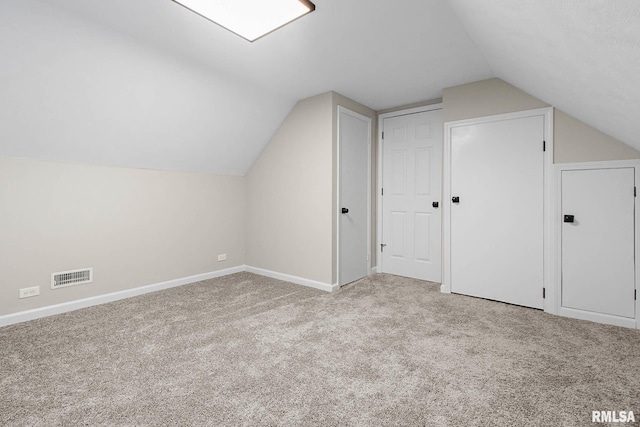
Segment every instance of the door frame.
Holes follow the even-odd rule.
[[[556,255],[555,272],[554,270],[555,280],[558,285],[555,290],[555,313],[563,316],[626,327],[634,327],[640,330],[640,294],[635,300],[635,320],[625,320],[620,317],[569,309],[561,307],[562,277],[562,234],[561,230],[562,224],[562,181],[561,176],[563,171],[602,169],[635,168],[635,184],[636,188],[640,187],[640,159],[638,160],[627,160],[605,161],[555,164],[555,206],[554,215],[555,239],[554,243]],[[638,290],[638,279],[640,275],[640,234],[638,224],[640,224],[640,215],[638,201],[636,196],[634,217],[635,223],[635,234],[634,238],[635,246],[635,289]]]
[[[428,105],[384,113],[378,115],[378,132],[377,155],[377,179],[376,210],[377,214],[376,221],[377,225],[376,232],[376,273],[382,273],[382,255],[380,249],[380,244],[382,243],[383,223],[383,199],[380,192],[383,187],[383,176],[384,172],[383,167],[384,162],[383,149],[383,142],[384,120],[389,118],[443,109],[443,103],[437,103]]]
[[[555,230],[553,219],[555,211],[554,204],[555,176],[553,166],[553,154],[554,150],[553,135],[553,107],[547,107],[536,109],[448,122],[444,122],[443,169],[443,251],[442,255],[443,263],[443,282],[441,286],[441,293],[451,293],[451,161],[452,157],[451,148],[451,137],[453,129],[464,126],[516,119],[542,116],[544,120],[544,126],[543,135],[546,147],[543,156],[543,227],[544,231],[543,240],[543,287],[545,291],[545,297],[543,301],[543,308],[545,312],[557,314],[555,265],[556,261]]]
[[[336,180],[337,184],[336,195],[336,213],[335,211],[336,227],[336,284],[338,288],[341,286],[340,253],[340,245],[341,227],[340,223],[341,193],[341,155],[340,120],[341,112],[366,122],[368,130],[367,137],[367,275],[371,275],[371,189],[371,161],[372,119],[340,105],[337,106],[336,157]]]

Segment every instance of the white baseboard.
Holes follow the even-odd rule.
[[[376,274],[379,273],[379,270],[377,266],[373,266],[375,267],[372,267],[370,271],[370,275]]]
[[[268,277],[293,283],[321,290],[328,292],[332,292],[339,289],[338,284],[332,284],[334,285],[324,283],[286,274],[263,269],[249,266],[245,266],[245,271],[256,274]]]
[[[591,312],[563,307],[560,307],[559,314],[561,316],[590,321],[617,326],[636,329],[637,325],[635,318],[633,319],[610,315]]]
[[[0,316],[0,327],[37,319],[119,300],[171,288],[241,272],[248,272],[289,282],[329,292],[339,290],[337,283],[332,285],[303,278],[249,266],[242,265],[227,269],[210,272],[124,290],[48,306]]]
[[[245,266],[241,265],[236,267],[167,281],[106,294],[34,309],[6,315],[0,316],[0,327],[72,311],[136,296],[165,289],[171,288],[210,279],[245,271]]]

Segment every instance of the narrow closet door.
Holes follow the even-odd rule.
[[[369,272],[369,205],[370,119],[340,106],[338,110],[339,118],[338,142],[339,148],[339,231],[338,254],[339,273],[338,284],[344,285],[367,276]]]
[[[575,170],[562,170],[562,300],[561,307],[635,319],[635,291],[634,232],[635,198],[634,194],[635,170],[630,168]]]

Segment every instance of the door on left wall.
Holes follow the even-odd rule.
[[[370,262],[369,246],[370,224],[369,202],[371,119],[342,107],[338,107],[338,183],[338,282],[340,286],[345,285],[362,278],[368,275]]]

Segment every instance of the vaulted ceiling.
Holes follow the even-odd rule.
[[[440,97],[444,88],[497,76],[636,148],[640,148],[640,122],[635,118],[640,107],[640,8],[635,0],[600,1],[502,0],[377,0],[315,0],[316,11],[252,44],[192,13],[169,0],[0,0],[0,139],[0,155],[51,159],[115,165],[244,175],[296,101],[332,89],[376,110]]]
[[[508,82],[633,147],[640,150],[640,24],[640,3],[636,0],[518,0],[448,0],[463,25],[497,76]]]

